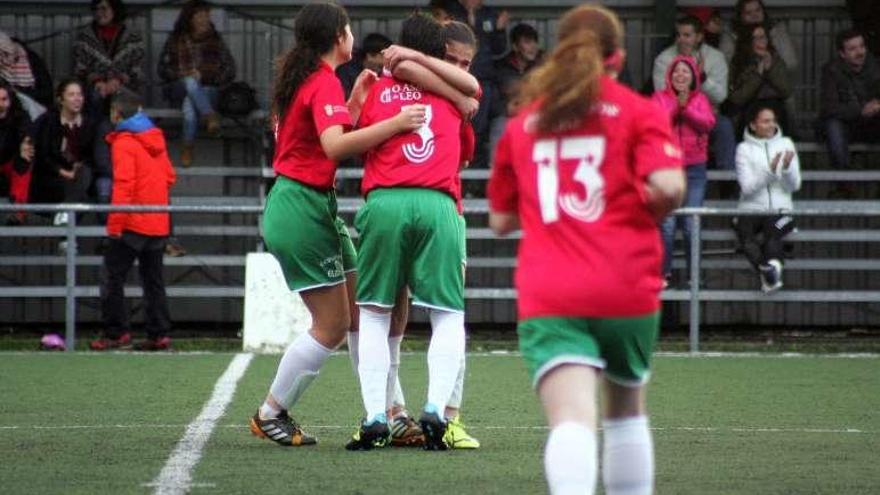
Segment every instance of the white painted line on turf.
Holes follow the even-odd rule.
[[[154,493],[158,495],[185,494],[192,488],[192,471],[200,460],[202,452],[218,421],[223,415],[234,394],[238,381],[244,374],[253,358],[253,354],[247,354],[237,354],[230,363],[226,370],[216,383],[211,397],[205,404],[201,412],[188,426],[162,470],[153,482],[156,487]]]

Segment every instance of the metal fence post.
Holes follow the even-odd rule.
[[[700,306],[699,298],[700,284],[701,234],[701,218],[699,214],[691,214],[692,225],[690,243],[690,296],[689,319],[690,341],[690,352],[694,353],[699,352],[699,340]]]
[[[67,244],[66,251],[66,291],[65,302],[66,306],[65,317],[65,323],[66,327],[65,336],[66,349],[70,352],[74,351],[75,341],[76,319],[76,261],[77,251],[76,228],[76,212],[72,210],[67,212],[68,218],[66,233]]]

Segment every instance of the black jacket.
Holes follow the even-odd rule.
[[[880,98],[880,67],[872,56],[868,53],[862,72],[856,73],[837,55],[823,67],[821,81],[821,115],[823,119],[834,118],[852,123],[860,119],[863,106],[871,99]]]
[[[497,28],[498,12],[492,7],[482,6],[477,9],[475,17],[475,25],[471,26],[478,40],[478,49],[472,62],[470,72],[483,84],[490,83],[495,84],[497,80],[494,65],[494,60],[504,55],[507,50],[507,34],[505,30]],[[449,14],[456,20],[468,24],[468,12],[458,1],[449,2]]]
[[[42,115],[34,124],[34,131],[35,153],[30,190],[30,200],[34,203],[59,203],[64,201],[64,180],[59,174],[59,170],[72,168],[73,164],[64,157],[61,151],[61,146],[63,135],[59,111],[51,110]],[[84,112],[79,138],[80,158],[86,166],[92,167],[96,135],[96,122]]]
[[[20,156],[20,146],[22,141],[27,135],[29,129],[30,121],[26,113],[22,110],[15,115],[8,115],[6,118],[0,119],[0,164],[4,164],[12,161],[16,172],[22,173],[27,170],[28,164]]]

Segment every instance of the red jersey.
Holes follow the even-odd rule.
[[[538,135],[533,132],[537,104],[531,104],[510,121],[498,145],[488,188],[490,211],[518,214],[524,233],[519,248],[515,282],[518,292],[518,312],[520,320],[535,317],[626,317],[642,315],[659,309],[660,271],[662,249],[657,226],[644,200],[644,181],[655,170],[682,167],[681,153],[671,133],[668,116],[651,102],[608,77],[601,79],[599,102],[582,125],[570,131],[548,135]]]
[[[338,124],[347,129],[352,125],[351,118],[344,97],[343,89],[333,70],[328,64],[321,62],[318,69],[307,78],[300,87],[289,104],[280,126],[276,128],[276,145],[273,160],[273,168],[276,174],[285,176],[319,189],[331,189],[334,185],[337,164],[326,156],[320,142],[320,134],[328,128]]]
[[[463,120],[461,128],[461,150],[460,165],[472,162],[475,154],[476,140],[472,124]],[[456,207],[459,214],[464,214],[462,195],[462,182],[460,172],[460,168],[455,184],[455,190],[453,196],[456,200]]]
[[[457,185],[460,160],[462,118],[454,105],[446,99],[384,74],[373,86],[365,101],[358,125],[364,127],[393,117],[398,114],[404,105],[421,104],[426,105],[426,124],[415,131],[396,135],[364,154],[364,176],[362,182],[362,193],[366,197],[372,189],[384,187],[410,187],[434,189],[445,192],[456,199],[460,196]]]

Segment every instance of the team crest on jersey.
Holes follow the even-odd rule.
[[[402,146],[403,153],[407,160],[415,164],[422,164],[430,158],[435,149],[434,134],[430,127],[432,119],[432,106],[428,104],[425,108],[425,120],[424,124],[413,132],[420,138],[420,143],[408,143]]]
[[[335,105],[328,104],[323,107],[325,112],[328,117],[332,117],[336,113],[348,113],[347,107],[339,105],[333,106]]]

